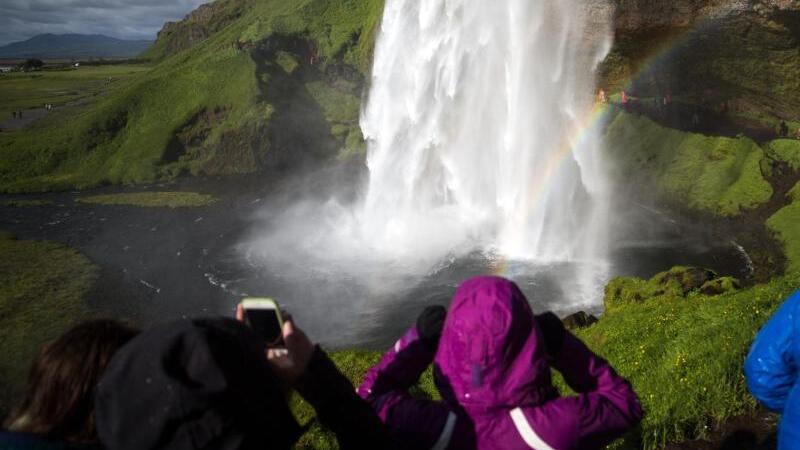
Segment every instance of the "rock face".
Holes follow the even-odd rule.
[[[576,329],[585,328],[590,326],[597,322],[598,322],[598,318],[583,311],[579,311],[562,319],[565,327],[572,330]]]
[[[724,104],[737,114],[792,119],[800,113],[800,84],[796,76],[800,68],[800,2],[788,0],[715,0],[701,1],[615,0],[615,45],[601,69],[600,83],[605,89],[613,91],[624,89],[635,96],[654,97],[669,92],[690,102],[707,107]]]
[[[650,0],[615,0],[616,7],[615,21],[617,33],[638,33],[652,29],[688,27],[699,20],[723,17],[732,13],[750,10],[750,2],[746,0],[714,0],[702,1],[682,0],[672,1]]]
[[[164,56],[187,49],[203,41],[239,18],[244,11],[245,5],[241,0],[220,0],[202,5],[178,22],[167,22],[157,36],[157,45],[163,46]]]
[[[684,296],[690,292],[699,289],[707,283],[719,277],[714,271],[706,269],[694,267],[686,267],[688,268],[673,269],[661,275],[657,275],[654,279],[655,282],[667,289],[671,287],[677,287],[679,294]]]

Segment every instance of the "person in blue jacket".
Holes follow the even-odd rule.
[[[750,392],[766,407],[782,415],[778,435],[778,450],[800,450],[800,381],[798,377],[798,368],[800,364],[800,290],[785,302],[758,334],[745,362],[745,372]]]

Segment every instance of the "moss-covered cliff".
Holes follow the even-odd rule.
[[[356,123],[375,31],[382,12],[382,0],[359,1],[355,0],[224,0],[198,10],[179,24],[169,24],[147,55],[154,58],[152,69],[120,90],[77,112],[59,113],[39,125],[17,132],[0,134],[0,191],[25,191],[92,186],[105,183],[146,182],[183,173],[202,174],[228,174],[252,172],[265,168],[282,168],[359,152],[364,146]]]

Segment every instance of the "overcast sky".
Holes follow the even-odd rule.
[[[154,40],[157,33],[165,22],[180,19],[201,4],[212,0],[0,0],[0,45],[28,39],[38,34],[47,33],[62,34],[66,33],[101,34],[124,39],[141,39]]]

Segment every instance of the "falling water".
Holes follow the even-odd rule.
[[[371,89],[361,124],[368,143],[369,183],[360,221],[382,250],[399,254],[437,240],[444,240],[449,248],[473,244],[495,251],[503,257],[541,262],[603,260],[606,240],[609,188],[602,165],[601,144],[589,115],[593,102],[595,69],[610,48],[610,31],[607,11],[577,0],[388,0],[376,49]]]
[[[609,272],[606,253],[610,187],[605,175],[597,121],[592,120],[595,69],[610,47],[610,13],[603,0],[387,0],[377,44],[368,100],[362,114],[361,126],[368,143],[369,179],[356,202],[332,195],[329,200],[305,199],[280,208],[263,209],[267,232],[260,225],[240,247],[248,264],[266,278],[241,287],[249,292],[268,292],[290,305],[294,302],[321,328],[330,326],[338,313],[352,327],[352,315],[384,315],[412,302],[434,301],[466,277],[488,271],[516,278],[523,289],[535,294],[538,307],[565,310],[598,307]],[[281,285],[293,287],[285,292],[275,291]],[[382,328],[366,317],[362,323]]]

